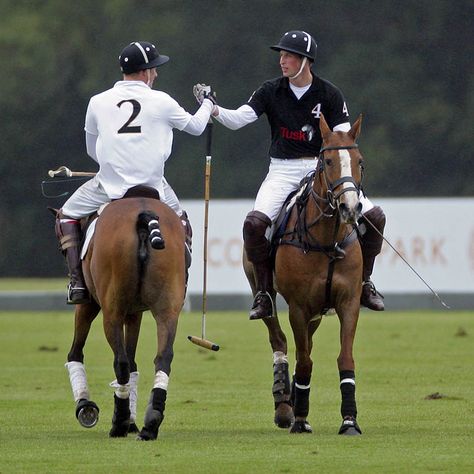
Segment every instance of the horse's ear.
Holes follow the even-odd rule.
[[[325,119],[323,114],[321,112],[320,117],[319,124],[321,135],[323,139],[331,133],[331,130],[328,125]]]
[[[352,126],[348,133],[354,140],[355,141],[358,137],[360,133],[362,120],[362,114],[359,115],[359,116]]]
[[[59,211],[60,210],[49,206],[46,208],[56,217],[58,217]]]

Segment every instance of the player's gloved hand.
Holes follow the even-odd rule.
[[[214,106],[217,105],[216,93],[212,90],[211,86],[205,85],[207,84],[202,84],[198,83],[193,86],[193,93],[198,103],[201,104],[203,103],[204,99],[210,99]]]

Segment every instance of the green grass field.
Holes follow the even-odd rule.
[[[338,437],[340,396],[336,363],[339,325],[336,317],[326,317],[315,337],[314,362],[309,420],[315,432],[309,435],[291,435],[273,425],[272,376],[272,358],[265,327],[261,322],[249,322],[245,313],[211,313],[207,315],[207,337],[221,345],[221,352],[215,353],[201,349],[186,340],[188,334],[200,335],[200,313],[182,313],[179,327],[165,417],[157,442],[139,443],[132,436],[125,439],[108,439],[113,403],[113,391],[107,384],[115,378],[112,367],[112,353],[105,340],[100,318],[94,323],[85,353],[91,396],[101,409],[99,424],[90,430],[81,427],[74,417],[74,404],[64,363],[72,339],[73,313],[0,313],[0,365],[2,369],[0,444],[0,473],[302,473],[371,473],[474,472],[474,379],[473,375],[474,343],[474,312],[441,312],[361,313],[355,349],[359,422],[364,434],[359,437]],[[154,320],[146,313],[137,358],[141,375],[139,390],[139,419],[142,418],[154,374],[152,361],[156,351]],[[281,317],[290,341],[291,370],[294,366],[293,345],[286,315]],[[439,398],[425,399],[436,392]]]

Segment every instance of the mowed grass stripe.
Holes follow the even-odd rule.
[[[99,424],[91,430],[82,429],[74,417],[74,404],[64,363],[72,340],[73,313],[0,313],[0,365],[2,369],[0,444],[0,473],[43,472],[105,473],[116,472],[218,473],[383,472],[474,472],[473,399],[474,314],[470,312],[401,312],[373,313],[364,311],[360,318],[355,347],[358,411],[363,436],[356,438],[338,437],[340,397],[336,359],[339,348],[339,324],[336,316],[326,317],[315,336],[309,420],[314,428],[313,435],[292,435],[273,426],[272,359],[265,326],[259,321],[250,322],[244,312],[212,312],[207,314],[207,337],[222,346],[218,353],[198,348],[185,339],[188,334],[200,336],[200,313],[183,313],[179,325],[165,417],[157,442],[139,443],[133,439],[109,439],[113,392],[108,383],[115,378],[112,366],[112,353],[105,340],[100,316],[94,324],[84,353],[92,397],[101,409]],[[141,422],[154,375],[153,362],[156,349],[154,322],[150,314],[145,314],[137,357],[140,373],[138,418]],[[294,367],[294,345],[285,313],[280,318],[288,336],[291,371]]]

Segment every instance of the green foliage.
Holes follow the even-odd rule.
[[[86,156],[83,133],[84,115],[90,96],[110,87],[120,76],[116,57],[125,44],[135,39],[155,41],[159,50],[172,57],[170,63],[160,69],[157,87],[171,94],[190,112],[197,108],[190,89],[195,82],[210,82],[217,91],[220,104],[232,108],[240,106],[264,80],[279,75],[278,56],[268,48],[288,29],[300,28],[312,33],[319,43],[315,72],[337,84],[346,96],[353,121],[359,113],[365,114],[360,144],[366,159],[367,176],[366,189],[370,196],[414,196],[473,195],[474,177],[469,161],[473,154],[472,125],[474,119],[473,28],[474,8],[471,0],[369,1],[342,0],[337,2],[269,1],[240,2],[230,1],[115,0],[70,2],[59,0],[2,0],[0,20],[0,59],[4,69],[0,82],[0,134],[2,138],[2,206],[0,210],[0,273],[11,276],[55,276],[63,273],[63,264],[56,253],[51,221],[43,210],[47,205],[60,206],[63,200],[48,201],[41,197],[40,184],[48,169],[64,164],[72,168],[95,170],[95,164]],[[215,126],[212,195],[217,198],[254,197],[268,166],[269,129],[263,117],[257,123],[235,132]],[[167,177],[181,198],[201,198],[203,194],[204,140],[176,131],[173,153],[167,164]],[[35,238],[17,238],[19,233]]]
[[[91,394],[101,411],[98,426],[89,430],[80,427],[74,416],[74,404],[64,363],[72,337],[73,315],[69,313],[0,313],[0,363],[3,369],[0,402],[2,413],[0,472],[5,473],[109,473],[113,471],[137,473],[167,472],[176,473],[292,473],[311,472],[334,473],[350,471],[356,473],[384,473],[473,472],[472,426],[474,381],[470,376],[473,356],[474,318],[469,312],[361,313],[355,346],[358,416],[363,436],[349,438],[336,435],[340,422],[340,394],[336,360],[339,348],[339,325],[337,317],[325,317],[314,338],[313,361],[309,419],[315,432],[310,435],[291,435],[273,425],[272,358],[264,323],[249,322],[245,313],[207,313],[207,337],[221,344],[221,352],[215,353],[201,349],[186,340],[188,334],[200,335],[200,313],[185,313],[180,317],[165,417],[157,442],[136,442],[133,435],[126,439],[108,439],[113,405],[113,392],[107,383],[114,379],[112,353],[105,339],[100,318],[94,323],[85,350],[85,361]],[[154,376],[153,361],[156,349],[154,320],[147,313],[144,318],[137,355],[140,374],[138,418],[141,423]],[[289,342],[290,371],[294,368],[294,345],[286,314],[281,314],[281,320]]]

